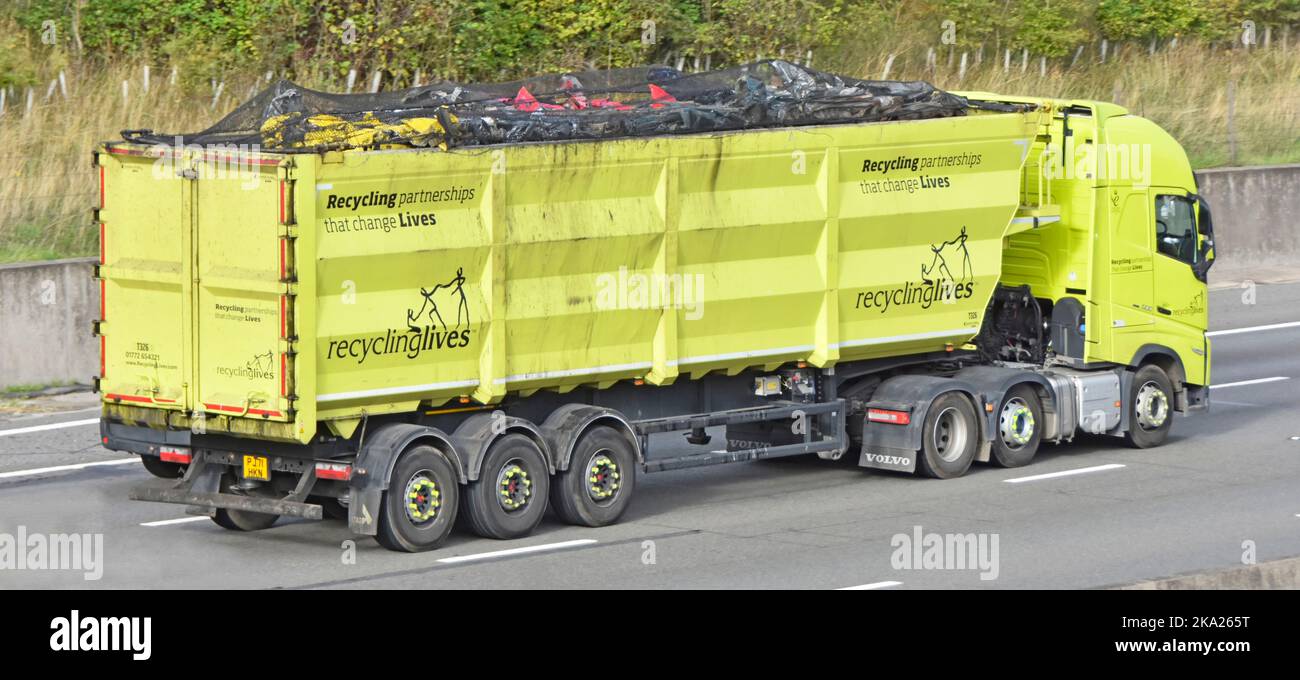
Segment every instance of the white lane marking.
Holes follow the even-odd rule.
[[[205,516],[197,516],[193,517],[188,517],[173,519],[141,523],[140,526],[149,527],[153,527],[173,525],[177,524],[208,520],[209,518]]]
[[[137,456],[132,458],[74,464],[33,469],[13,471],[0,473],[0,479],[15,478],[40,475],[50,473],[81,470],[89,467],[121,465],[139,462]]]
[[[836,589],[838,590],[872,590],[885,588],[902,585],[902,582],[898,581],[884,581],[880,582],[866,584],[841,588]]]
[[[88,419],[33,426],[4,430],[0,430],[0,436],[9,436],[71,427],[82,426],[100,423],[99,418]]]
[[[1300,321],[1257,326],[1205,332],[1207,337],[1245,333],[1261,331],[1300,327]]]
[[[1115,469],[1124,468],[1126,465],[1113,463],[1102,465],[1075,469],[1016,478],[1002,480],[1007,483],[1018,483],[1048,479]]]
[[[1266,378],[1256,379],[1234,382],[1211,385],[1209,389],[1215,389],[1267,383],[1289,380],[1289,377],[1283,376],[1275,376]]]
[[[460,556],[439,559],[438,562],[450,564],[496,558],[515,555],[557,550],[593,544],[599,542],[594,539],[580,539],[568,541],[531,546]]]

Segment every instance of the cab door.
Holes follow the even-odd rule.
[[[1155,276],[1154,302],[1158,318],[1176,323],[1199,336],[1206,328],[1208,323],[1206,285],[1198,277],[1196,271],[1203,256],[1203,239],[1197,228],[1197,206],[1195,197],[1184,190],[1167,187],[1151,187],[1148,191],[1153,209],[1152,217]]]
[[[1115,333],[1145,332],[1153,325],[1155,280],[1153,256],[1154,243],[1149,199],[1146,190],[1119,186],[1106,189],[1112,206],[1113,214],[1108,261],[1112,320],[1110,326]]]

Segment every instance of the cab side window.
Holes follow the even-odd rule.
[[[1155,219],[1156,243],[1158,252],[1188,264],[1195,264],[1197,260],[1198,241],[1193,204],[1187,197],[1172,195],[1158,195],[1155,199]]]

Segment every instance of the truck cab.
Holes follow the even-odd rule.
[[[968,92],[967,97],[1033,103],[1053,109],[1052,121],[1036,138],[1025,167],[1025,202],[1040,214],[1060,215],[1058,221],[1010,235],[1004,242],[1003,286],[1028,286],[1034,297],[1045,302],[1044,312],[1054,330],[1054,351],[1060,360],[1077,368],[1109,364],[1137,366],[1151,359],[1163,367],[1174,382],[1178,411],[1205,406],[1209,381],[1210,342],[1207,337],[1207,273],[1214,259],[1212,218],[1208,204],[1199,195],[1189,161],[1181,146],[1155,123],[1114,104],[1079,100],[1038,100]]]

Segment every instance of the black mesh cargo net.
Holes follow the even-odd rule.
[[[765,60],[737,67],[693,74],[659,66],[545,75],[518,81],[487,84],[435,83],[400,91],[368,94],[335,94],[313,91],[281,79],[207,129],[193,134],[164,134],[146,130],[126,130],[122,135],[129,142],[171,145],[256,145],[266,152],[315,152],[348,148],[455,147],[524,142],[616,138],[804,125],[920,119],[962,115],[972,106],[987,108],[998,105],[971,102],[922,82],[870,81],[837,76],[779,60]]]

